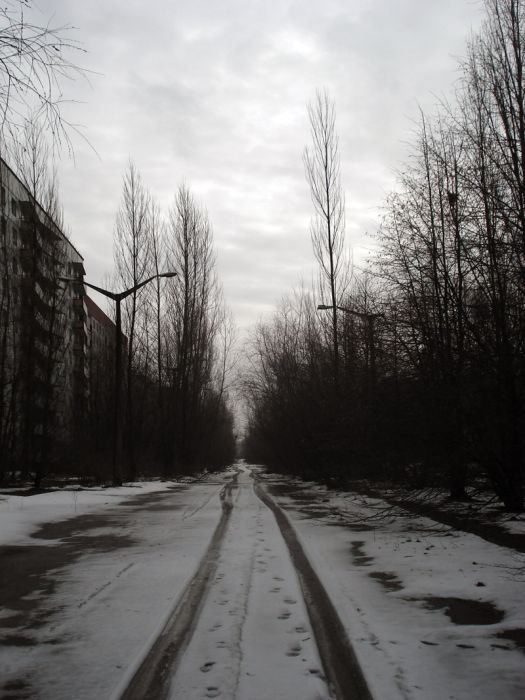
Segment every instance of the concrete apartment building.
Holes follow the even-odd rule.
[[[114,392],[115,370],[116,336],[116,325],[89,296],[85,295],[84,300],[86,312],[88,378],[88,428],[91,434],[91,447],[98,451],[109,448],[112,444],[114,413]]]
[[[57,453],[57,444],[65,449],[82,429],[89,408],[92,359],[90,353],[111,342],[110,321],[94,302],[86,297],[83,282],[85,273],[83,257],[62,231],[52,213],[47,212],[4,161],[0,161],[0,472],[13,467],[35,471]]]

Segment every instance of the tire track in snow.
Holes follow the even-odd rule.
[[[218,555],[228,524],[233,506],[233,491],[237,486],[238,472],[230,481],[222,487],[220,494],[222,505],[222,515],[199,567],[187,586],[177,604],[172,611],[166,623],[125,689],[117,697],[121,700],[162,700],[167,697],[171,678],[175,670],[177,661],[190,641],[209,588],[215,577],[219,559]]]
[[[239,488],[235,495],[235,505],[219,555],[217,574],[200,612],[191,641],[179,661],[170,686],[169,700],[200,700],[206,698],[223,698],[227,700],[262,700],[270,697],[283,698],[326,699],[331,696],[324,681],[322,667],[297,576],[286,545],[272,512],[253,492],[253,476],[243,467],[239,477]]]
[[[101,585],[91,593],[88,597],[76,605],[80,609],[84,607],[89,603],[96,597],[109,587],[116,583],[117,579],[118,579],[125,573],[135,566],[135,562],[131,562],[125,566],[115,574],[114,578],[108,581]]]
[[[248,616],[249,602],[252,586],[253,576],[256,554],[255,550],[251,550],[250,561],[248,570],[249,572],[244,589],[244,594],[241,603],[241,613],[238,628],[238,636],[236,645],[237,649],[237,665],[234,686],[233,697],[237,697],[240,680],[241,667],[243,662],[243,632],[246,620]],[[256,523],[259,524],[258,518]]]
[[[342,700],[373,700],[360,666],[342,623],[327,593],[309,561],[301,545],[294,529],[284,512],[263,488],[254,475],[254,491],[260,499],[273,513],[289,551],[294,566],[297,572],[306,605],[327,679],[336,697]]]
[[[182,515],[182,519],[183,521],[187,519],[192,517],[205,507],[217,494],[217,489],[210,494],[204,501],[196,506],[190,510],[189,508],[184,511]],[[221,493],[221,499],[222,497],[222,493],[224,489],[224,486],[220,489]]]

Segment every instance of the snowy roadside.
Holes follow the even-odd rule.
[[[114,488],[67,488],[26,496],[5,492],[0,494],[0,545],[11,545],[27,543],[31,535],[37,528],[45,523],[57,522],[88,513],[102,512],[120,502],[138,495],[167,491],[173,482],[150,481],[152,482],[138,482],[124,487]]]
[[[160,629],[198,566],[221,514],[220,491],[225,479],[218,478],[172,489],[158,482],[125,488],[68,492],[54,492],[25,498],[11,497],[1,503],[0,525],[7,562],[10,554],[32,556],[34,552],[66,549],[72,554],[71,561],[35,580],[36,588],[20,602],[28,612],[4,608],[0,614],[0,698],[11,698],[13,693],[45,700],[109,698],[125,677],[130,675]],[[49,537],[31,537],[42,524],[50,531]],[[68,534],[59,541],[53,534],[59,530]],[[60,524],[72,518],[64,527]]]
[[[352,491],[380,499],[381,503],[386,502],[392,506],[398,506],[422,516],[427,516],[457,529],[473,532],[493,542],[514,548],[525,553],[525,515],[506,511],[499,500],[485,489],[467,488],[468,500],[464,501],[451,500],[447,491],[438,488],[416,489],[395,489],[389,484],[381,484],[371,487],[367,482],[356,482],[352,484]]]
[[[375,697],[426,699],[522,698],[525,685],[524,658],[512,638],[522,639],[525,626],[525,611],[523,607],[523,582],[525,578],[525,557],[505,548],[487,542],[476,536],[452,530],[429,519],[410,515],[374,499],[330,491],[318,485],[294,483],[269,474],[264,480],[279,505],[285,508],[311,561],[338,610]]]

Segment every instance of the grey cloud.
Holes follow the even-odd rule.
[[[79,27],[78,35],[89,52],[81,61],[95,71],[90,87],[82,80],[71,86],[72,96],[86,103],[66,107],[73,122],[83,122],[100,158],[78,143],[76,166],[65,160],[61,165],[61,182],[66,214],[75,241],[85,256],[90,278],[95,281],[111,269],[111,234],[121,191],[121,178],[129,156],[133,157],[144,180],[166,210],[179,183],[184,179],[210,213],[218,252],[219,267],[228,300],[243,324],[265,312],[303,278],[310,279],[315,269],[309,238],[309,224],[312,208],[303,172],[302,151],[309,138],[306,104],[318,87],[327,86],[336,101],[343,181],[347,197],[347,231],[356,258],[364,258],[370,243],[364,234],[376,228],[384,195],[393,184],[393,172],[407,152],[405,144],[418,103],[431,104],[454,80],[454,55],[461,52],[468,29],[478,21],[479,9],[467,0],[263,0],[248,2],[244,0],[160,0],[153,7],[140,0],[118,0],[78,3],[71,0],[40,0],[43,16],[55,12],[56,23],[70,22]]]

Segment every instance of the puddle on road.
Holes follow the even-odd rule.
[[[314,494],[303,491],[292,491],[287,494],[282,494],[291,498],[295,501],[301,504],[315,504],[320,501],[319,495]]]
[[[148,511],[152,508],[159,510],[180,510],[180,504],[174,504],[170,499],[174,496],[173,489],[179,495],[188,489],[188,485],[181,485],[177,488],[167,487],[172,490],[139,494],[114,504],[120,508],[132,509],[138,512]],[[163,504],[167,501],[166,505]]]
[[[351,552],[353,563],[357,566],[365,566],[373,562],[374,558],[366,555],[362,548],[365,546],[365,542],[361,541],[351,541]]]
[[[71,518],[66,520],[46,523],[42,524],[36,532],[32,533],[31,538],[36,539],[57,540],[72,536],[78,533],[85,532],[97,528],[107,528],[112,526],[115,521],[108,516],[81,515],[73,514]]]
[[[299,508],[299,512],[309,519],[316,519],[329,517],[334,515],[329,509],[325,509],[317,507],[306,507],[302,506],[304,507]]]
[[[0,646],[16,646],[21,647],[34,646],[37,644],[37,640],[34,638],[21,635],[8,635],[0,639]]]
[[[525,653],[525,629],[519,628],[499,632],[496,636],[499,639],[507,640],[512,641],[515,645],[521,652]]]
[[[53,546],[37,544],[18,546],[0,546],[0,569],[2,573],[0,580],[0,598],[3,608],[9,611],[8,615],[2,618],[2,628],[12,630],[18,628],[37,629],[45,625],[60,610],[50,606],[50,598],[55,592],[57,584],[61,579],[60,572],[88,552],[110,552],[133,545],[136,541],[126,534],[119,534],[118,527],[122,524],[115,518],[104,517],[93,515],[82,515],[71,520],[44,524],[32,537],[35,542],[43,541],[61,540],[61,546]],[[114,531],[108,532],[111,527]]]
[[[341,516],[341,521],[345,528],[351,531],[356,532],[370,532],[376,529],[376,528],[363,522],[354,523],[350,523],[345,520],[344,516]]]
[[[31,693],[31,685],[24,680],[18,679],[17,680],[7,681],[1,688],[6,691],[10,693],[16,692],[21,694],[6,696],[7,697],[17,697],[19,698],[30,697]]]
[[[326,499],[321,493],[310,490],[308,487],[302,487],[298,485],[282,483],[277,484],[269,482],[264,482],[265,486],[273,496],[290,498],[300,504],[310,504],[313,506],[318,506]]]
[[[64,543],[74,548],[77,557],[87,548],[102,552],[109,552],[118,548],[131,546],[137,542],[134,538],[126,534],[118,534],[118,528],[119,524],[117,519],[111,516],[83,515],[76,517],[73,521],[69,520],[47,523],[42,525],[39,530],[32,534],[32,538],[38,540],[60,540]]]
[[[63,538],[63,541],[76,547],[81,547],[92,551],[105,553],[114,551],[119,548],[129,547],[136,544],[136,540],[128,535],[108,534],[100,534],[93,532],[92,534],[79,536],[75,534],[70,537]]]
[[[398,591],[403,589],[403,584],[397,577],[394,573],[390,572],[372,572],[368,574],[372,578],[380,582],[383,587],[390,591]]]
[[[9,634],[3,637],[0,637],[0,646],[23,647],[30,647],[40,645],[50,645],[52,646],[57,645],[63,641],[61,638],[52,638],[44,640],[40,640],[33,637],[21,634]]]
[[[453,623],[459,625],[487,625],[496,624],[502,621],[505,615],[504,611],[497,608],[492,602],[484,601],[479,601],[450,597],[429,597],[422,599],[426,608],[433,610],[443,610]]]

